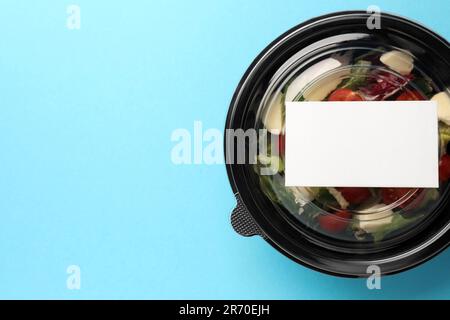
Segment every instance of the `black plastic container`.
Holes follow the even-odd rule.
[[[278,92],[286,97],[289,91],[289,85],[294,82],[296,76],[322,60],[346,57],[346,51],[365,60],[381,59],[376,53],[381,55],[390,51],[406,51],[413,57],[415,76],[426,79],[431,92],[449,92],[450,82],[450,47],[446,40],[422,26],[404,18],[388,14],[381,14],[381,29],[369,29],[366,24],[371,14],[361,11],[335,13],[310,20],[291,29],[273,42],[255,59],[240,82],[231,103],[226,122],[226,129],[259,129],[267,109],[268,101]],[[343,236],[334,236],[318,231],[287,209],[287,205],[270,197],[261,187],[261,181],[255,171],[255,164],[250,163],[238,164],[226,162],[230,183],[237,199],[237,205],[231,216],[232,225],[239,234],[246,236],[259,235],[279,251],[298,263],[329,274],[351,277],[363,277],[368,275],[367,268],[372,265],[379,266],[383,274],[392,274],[415,266],[429,259],[447,247],[450,237],[449,187],[447,182],[443,182],[439,189],[439,197],[431,204],[413,213],[421,217],[408,227],[376,243],[370,234],[362,241],[351,241]],[[429,93],[406,76],[379,66],[382,77],[392,71],[395,80],[408,81],[402,88],[407,94],[417,92],[424,97]],[[408,193],[396,203],[403,209],[399,211],[388,211],[400,215],[404,214],[406,204],[429,191],[415,190]],[[226,133],[225,144],[226,157],[236,152],[234,142]],[[355,64],[354,60],[338,70],[349,70],[337,75],[345,82]],[[320,209],[323,215],[331,214],[326,210]],[[445,153],[445,146],[441,145],[442,152]],[[302,97],[307,96],[304,90]]]

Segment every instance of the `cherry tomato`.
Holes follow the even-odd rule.
[[[405,203],[404,207],[408,207],[408,209],[413,209],[419,207],[425,198],[425,195],[428,193],[423,190],[424,189],[420,189]]]
[[[323,230],[332,233],[338,233],[344,231],[347,227],[349,225],[352,214],[346,211],[341,211],[334,214],[333,214],[322,215],[318,217],[319,224],[322,229]]]
[[[328,98],[328,101],[363,101],[364,99],[357,93],[349,89],[338,89],[333,92],[333,94],[332,92]]]
[[[405,91],[399,96],[398,96],[396,100],[399,101],[410,101],[421,100],[425,100],[425,98],[417,91]]]
[[[336,189],[340,192],[341,192],[342,196],[351,204],[360,204],[366,200],[370,198],[371,194],[369,188],[357,187],[344,187],[346,188],[341,187]]]
[[[409,192],[412,190],[416,190],[413,188],[382,188],[381,191],[381,195],[383,202],[384,203],[388,205],[393,203],[397,201],[403,197]],[[408,200],[400,204],[399,207],[402,208],[406,207],[409,204],[416,198],[419,193],[420,192],[416,192],[415,194],[411,196]]]
[[[444,154],[441,158],[439,164],[439,177],[440,181],[444,182],[450,179],[450,155],[446,154]]]

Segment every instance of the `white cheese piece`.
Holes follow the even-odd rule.
[[[409,54],[398,50],[395,50],[384,53],[380,58],[380,61],[386,66],[402,75],[406,75],[410,74],[414,67],[414,62],[413,57]]]
[[[444,91],[437,94],[433,96],[431,100],[437,102],[438,108],[437,106],[438,119],[448,125],[450,125],[450,94]]]
[[[373,206],[364,210],[360,211],[361,214],[355,215],[355,218],[359,220],[357,225],[361,229],[368,233],[373,233],[384,227],[392,222],[394,212],[391,210],[386,210],[377,212],[377,210],[382,210],[385,206],[385,204],[377,204]]]
[[[283,115],[283,94],[278,94],[271,102],[267,109],[263,118],[263,122],[267,130],[271,133],[280,134],[284,122]]]

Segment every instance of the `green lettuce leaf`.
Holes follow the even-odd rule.
[[[343,82],[341,88],[355,90],[359,89],[360,87],[364,85],[367,80],[367,76],[370,70],[371,62],[363,60],[361,60],[356,62],[352,68],[351,73],[349,78]]]
[[[373,237],[375,242],[378,242],[382,240],[390,233],[394,231],[398,230],[411,224],[418,220],[422,216],[418,216],[411,218],[405,218],[401,215],[398,213],[394,213],[393,218],[390,224],[387,225],[373,233],[372,234]]]

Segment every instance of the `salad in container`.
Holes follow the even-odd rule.
[[[335,13],[310,20],[295,27],[278,38],[257,57],[242,79],[232,100],[226,123],[226,129],[255,129],[264,134],[257,136],[269,144],[254,155],[247,149],[247,163],[227,162],[227,172],[238,203],[231,217],[233,228],[243,236],[259,235],[282,253],[298,263],[329,274],[351,277],[368,277],[368,266],[378,265],[383,274],[396,273],[420,264],[446,248],[450,240],[450,216],[448,200],[450,172],[450,49],[448,41],[418,23],[390,14],[381,14],[381,29],[369,29],[366,23],[370,13],[354,11]],[[331,186],[311,187],[285,187],[285,116],[286,102],[318,101],[412,101],[432,100],[437,102],[439,142],[439,188],[349,187]],[[224,148],[227,155],[236,153],[234,137],[226,135]],[[273,164],[278,168],[274,174],[261,174],[263,168]],[[330,154],[329,162],[335,157],[346,157],[342,154]]]

